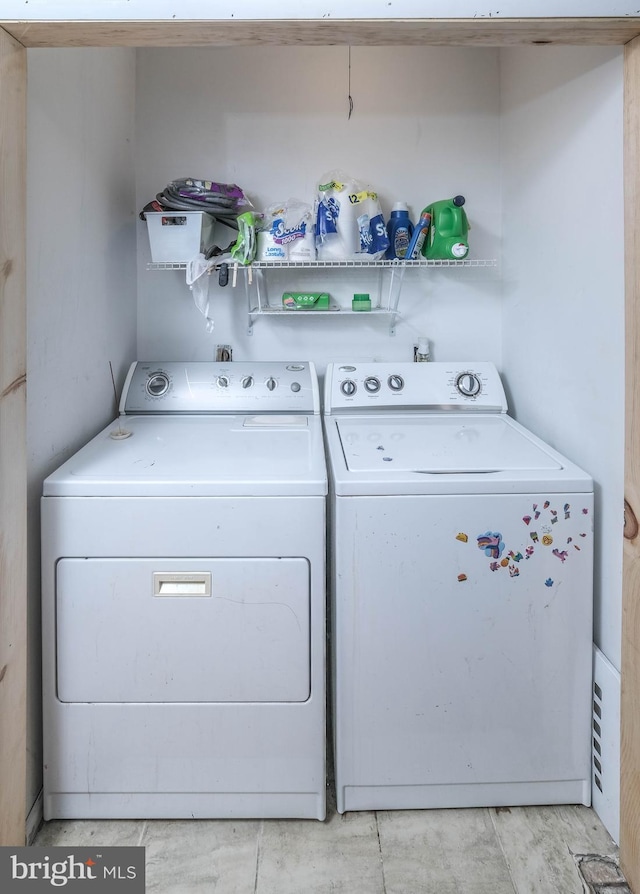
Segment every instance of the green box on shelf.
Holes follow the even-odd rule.
[[[328,310],[330,305],[330,297],[328,293],[323,292],[289,291],[283,293],[282,302],[284,308],[295,310]]]

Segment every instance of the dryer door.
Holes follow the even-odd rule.
[[[234,559],[65,558],[58,561],[56,579],[57,695],[62,702],[303,702],[310,696],[310,566],[305,558],[268,558]]]

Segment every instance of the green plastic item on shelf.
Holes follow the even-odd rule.
[[[357,293],[359,294],[354,294],[352,302],[352,311],[371,311],[371,304],[370,295],[367,293]]]
[[[237,217],[238,230],[239,232],[236,243],[231,249],[231,255],[234,260],[244,265],[250,264],[255,257],[256,249],[256,234],[255,230],[256,222],[256,218],[253,212],[246,212]]]
[[[295,292],[292,291],[283,293],[282,302],[284,308],[296,310],[329,310],[330,298],[329,293],[323,292]]]

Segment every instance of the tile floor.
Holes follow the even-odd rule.
[[[146,849],[147,892],[159,894],[389,894],[584,894],[585,890],[574,855],[589,854],[617,856],[617,849],[593,810],[579,806],[415,811],[386,811],[337,814],[332,804],[326,822],[289,820],[53,821],[44,824],[33,844],[39,846],[143,845]]]

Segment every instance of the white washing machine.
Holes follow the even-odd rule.
[[[316,372],[310,363],[243,362],[137,363],[130,368],[117,419],[45,481],[42,502],[44,680],[44,818],[203,817],[325,817],[325,511],[327,484]]]
[[[325,384],[325,423],[331,502],[333,717],[338,810],[431,808],[590,802],[592,637],[593,485],[589,476],[509,417],[501,379],[491,363],[432,363],[347,363],[328,367]]]

